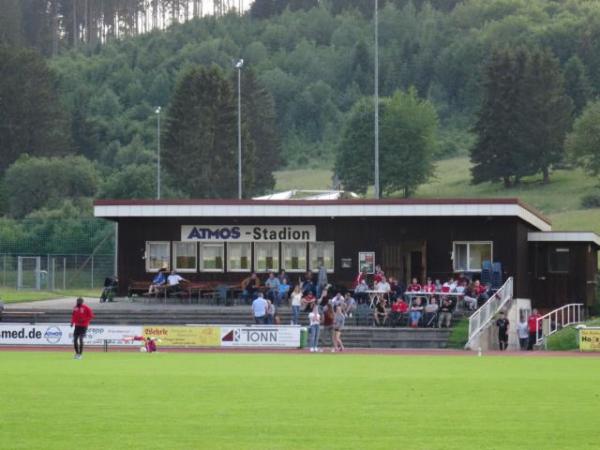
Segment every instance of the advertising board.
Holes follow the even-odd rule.
[[[300,345],[300,326],[254,326],[250,327],[238,326],[221,326],[221,347],[263,347],[298,348]]]
[[[579,347],[581,351],[600,351],[600,328],[580,328],[579,331]]]
[[[214,225],[183,225],[181,228],[181,241],[218,242],[311,242],[316,241],[316,227],[312,225]]]
[[[0,345],[71,345],[73,340],[73,328],[67,325],[61,324],[39,324],[7,323],[5,324],[0,324]],[[141,335],[142,330],[142,326],[123,326],[101,325],[92,325],[88,329],[84,342],[87,345],[103,345],[106,340],[109,345],[139,346],[139,343],[132,342],[133,337]]]
[[[153,325],[153,326],[143,326],[143,336],[148,337],[159,338],[161,346],[176,347],[219,347],[221,338],[221,329],[217,326],[169,326]]]

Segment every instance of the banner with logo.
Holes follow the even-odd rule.
[[[580,351],[600,351],[600,328],[580,328],[579,331],[579,345]]]
[[[183,225],[181,228],[181,241],[220,242],[316,242],[316,226],[312,225]]]
[[[300,333],[301,327],[297,326],[255,326],[251,327],[235,326],[221,326],[221,347],[267,347],[298,348],[300,345]]]
[[[0,324],[0,345],[71,345],[73,341],[73,333],[74,329],[67,325],[61,324],[38,324],[34,325],[19,323],[9,323],[5,324]],[[93,325],[88,328],[84,343],[87,345],[103,345],[106,340],[111,345],[121,345],[128,346],[135,345],[140,346],[139,342],[134,342],[133,338],[137,336],[141,336],[142,330],[142,326],[131,326]]]
[[[165,326],[156,325],[152,326],[143,326],[143,336],[156,338],[160,339],[159,346],[178,347],[219,347],[221,338],[221,329],[217,326]]]

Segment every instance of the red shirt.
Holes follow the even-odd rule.
[[[92,310],[89,306],[83,304],[80,306],[75,306],[72,313],[71,324],[72,325],[83,327],[88,327],[90,322],[94,318],[94,314]]]
[[[428,284],[426,284],[423,289],[425,293],[426,292],[432,293],[436,291],[436,288],[434,284],[432,283]]]
[[[421,285],[417,283],[415,284],[410,284],[408,288],[408,291],[413,292],[420,292],[421,290]]]
[[[383,276],[381,272],[377,272],[374,276],[374,284],[376,284],[382,281],[383,280]]]
[[[481,295],[485,293],[487,290],[486,286],[480,284],[475,290],[475,292],[477,295]]]
[[[542,317],[538,314],[533,314],[529,316],[528,321],[528,328],[530,333],[535,333],[538,331],[537,320],[538,319]],[[540,324],[541,326],[541,321]]]
[[[400,302],[394,302],[392,305],[392,311],[394,312],[398,312],[403,313],[408,311],[408,305],[406,302],[402,301]]]

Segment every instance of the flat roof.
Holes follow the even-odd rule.
[[[559,243],[564,242],[574,242],[593,243],[599,247],[600,247],[600,236],[594,232],[566,231],[555,232],[532,232],[528,233],[528,242],[555,242]]]
[[[551,231],[551,222],[538,211],[515,198],[496,198],[492,199],[379,199],[307,200],[234,200],[227,199],[169,200],[101,200],[94,201],[94,216],[116,220],[120,218],[183,217],[218,217],[222,218],[257,217],[435,217],[518,217],[541,231]]]

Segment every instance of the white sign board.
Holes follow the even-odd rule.
[[[313,225],[183,225],[181,228],[181,241],[218,242],[312,242],[316,241],[316,227]]]
[[[288,348],[298,348],[300,345],[300,326],[255,326],[251,327],[221,326],[221,347],[263,347],[267,348],[271,347]]]
[[[61,324],[38,324],[34,325],[19,323],[9,323],[5,324],[0,324],[0,345],[71,345],[73,341],[73,333],[74,329],[67,325]],[[111,345],[116,345],[139,346],[140,342],[134,342],[131,338],[142,335],[142,326],[135,326],[90,325],[83,343],[87,345],[103,345],[105,340]]]

